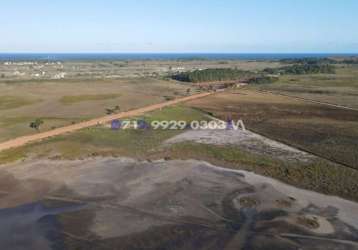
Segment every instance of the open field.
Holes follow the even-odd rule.
[[[236,61],[232,60],[224,61],[194,60],[162,61],[77,61],[55,62],[44,61],[34,62],[0,62],[0,72],[4,75],[0,79],[0,142],[20,136],[38,133],[33,129],[29,128],[29,123],[40,117],[44,122],[40,131],[46,131],[104,115],[107,108],[120,107],[120,111],[125,111],[164,101],[173,98],[187,95],[187,89],[191,87],[191,94],[195,93],[195,88],[189,83],[180,83],[175,81],[163,80],[169,73],[181,71],[206,68],[237,68],[256,71],[269,67],[278,67],[281,63],[266,61]],[[62,78],[53,77],[64,71],[66,76]]]
[[[23,146],[27,144],[36,142],[53,137],[62,135],[84,129],[104,124],[109,124],[115,120],[128,118],[130,117],[142,115],[148,112],[160,109],[187,101],[205,97],[212,94],[210,93],[204,93],[193,95],[188,96],[161,103],[151,105],[140,108],[122,112],[111,114],[97,118],[77,123],[59,128],[52,129],[51,131],[41,132],[33,135],[29,135],[15,138],[15,139],[0,143],[0,151]]]
[[[336,74],[298,75],[291,75],[281,76],[279,81],[273,84],[266,84],[252,87],[255,89],[271,91],[314,100],[324,102],[341,105],[358,109],[358,65],[337,65]]]
[[[344,110],[328,106],[316,104],[282,96],[266,93],[261,93],[249,90],[236,90],[231,92],[219,94],[205,99],[191,102],[188,105],[211,113],[218,117],[225,119],[229,117],[242,119],[248,128],[272,139],[284,142],[290,145],[307,150],[324,157],[353,167],[358,168],[358,112],[350,110]]]
[[[116,80],[69,81],[65,80],[57,81],[36,81],[5,83],[0,84],[0,142],[20,136],[37,133],[35,130],[29,127],[30,122],[39,117],[45,122],[40,131],[46,131],[55,128],[96,117],[105,116],[107,108],[112,108],[118,105],[121,111],[125,111],[156,103],[164,102],[167,96],[178,97],[186,95],[187,86],[181,84],[149,78],[142,78],[138,79]]]
[[[184,142],[162,148],[161,143],[177,135],[180,131],[123,131],[116,133],[106,128],[96,127],[89,129],[85,129],[70,135],[61,136],[0,154],[0,163],[6,163],[29,157],[46,157],[54,159],[77,159],[100,155],[105,156],[128,156],[141,159],[167,157],[185,158],[185,153],[198,160],[209,160],[233,167],[254,170],[258,173],[285,180],[292,184],[321,191],[328,190],[327,192],[355,199],[348,191],[357,188],[352,184],[356,174],[350,170],[339,172],[339,168],[325,161],[316,161],[316,165],[309,162],[288,163],[284,157],[285,153],[280,153],[262,146],[258,140],[254,145],[250,138],[239,145],[205,145],[200,142],[192,143]],[[271,138],[352,167],[357,167],[357,113],[349,110],[342,110],[276,95],[260,93],[248,90],[236,90],[232,93],[223,93],[204,99],[192,102],[187,108],[173,108],[154,113],[154,119],[149,114],[145,119],[194,120],[193,115],[198,120],[207,119],[207,112],[225,120],[227,116],[242,118],[249,129]],[[185,96],[188,84],[149,78],[134,78],[110,80],[94,80],[88,81],[83,78],[79,80],[41,81],[23,81],[3,83],[0,87],[4,96],[18,96],[18,108],[0,110],[0,137],[1,141],[23,135],[38,133],[28,126],[33,119],[38,117],[46,121],[40,131],[45,131],[100,116],[105,115],[105,109],[119,105],[122,112],[165,100],[167,96]],[[331,75],[283,76],[280,82],[270,85],[247,86],[248,89],[266,88],[270,90],[276,86],[283,86],[286,78],[294,78],[306,83],[301,88],[311,89],[310,79],[325,79],[316,86],[334,86],[341,91],[346,87],[356,88],[354,84],[346,81],[337,87],[337,82],[325,85]],[[252,67],[251,69],[258,70],[264,67],[275,67],[281,63],[263,62],[239,62],[198,61],[172,62],[166,66],[172,67],[172,64],[201,65],[204,69],[221,65],[225,67],[234,66],[235,63]],[[322,181],[312,177],[310,171],[302,169],[300,165],[313,166],[313,172],[321,171],[326,164],[331,165],[323,179],[329,179],[322,187]],[[355,78],[355,67],[341,67],[334,77],[339,81]],[[346,191],[341,187],[329,188],[327,184],[345,178],[349,179],[344,186],[350,186]],[[230,152],[237,150],[238,154],[233,154],[231,159],[227,159],[226,151]],[[301,186],[298,180],[299,176],[308,176]],[[159,65],[167,62],[148,62],[143,63]],[[294,165],[292,174],[287,169],[288,165]],[[264,164],[272,166],[263,171]],[[129,62],[138,66],[138,62]],[[25,98],[29,103],[23,103]],[[292,180],[286,177],[292,175]],[[293,155],[293,159],[299,158]]]
[[[101,156],[122,157],[130,157],[142,160],[173,159],[192,159],[203,160],[229,168],[249,170],[264,175],[276,178],[293,185],[329,194],[337,195],[354,200],[358,200],[357,192],[358,188],[357,184],[358,172],[329,162],[318,158],[305,156],[295,157],[296,160],[289,160],[289,152],[284,148],[280,150],[274,146],[257,147],[251,144],[256,149],[251,151],[249,141],[243,144],[235,143],[220,145],[214,143],[188,142],[182,141],[169,145],[165,142],[184,132],[179,130],[126,130],[114,131],[109,128],[100,126],[81,130],[71,134],[56,137],[22,147],[0,152],[0,163],[7,164],[21,160],[28,160],[40,158],[58,160],[72,160],[83,159]],[[164,120],[183,119],[188,121],[209,119],[205,113],[183,106],[166,108],[141,117],[148,121],[155,120]],[[222,130],[213,135],[212,139],[216,141],[215,137],[225,137],[230,131]],[[232,137],[237,136],[240,142],[242,135],[238,131],[237,135],[228,135]],[[281,156],[287,154],[287,159]]]
[[[64,105],[65,104],[69,105],[81,102],[93,101],[102,100],[115,99],[121,96],[119,95],[121,94],[99,94],[95,95],[79,95],[65,96],[60,99],[60,103],[61,101]]]
[[[0,82],[24,81],[33,80],[43,80],[62,79],[69,80],[73,79],[77,80],[84,79],[92,80],[95,79],[102,80],[107,79],[161,77],[165,76],[169,73],[172,73],[190,70],[209,68],[239,68],[245,70],[261,70],[267,67],[277,67],[282,65],[278,62],[262,61],[221,60],[171,60],[167,61],[163,60],[156,61],[154,60],[132,61],[67,61],[62,62],[58,61],[54,62],[50,61],[28,62],[0,62],[0,71],[4,75],[0,78]]]
[[[57,128],[97,117],[103,117],[108,109],[118,105],[121,112],[142,107],[150,113],[132,114],[131,120],[144,119],[149,123],[156,120],[184,120],[188,122],[232,118],[241,118],[250,131],[218,130],[165,130],[143,129],[111,130],[107,124],[93,123],[88,127],[30,144],[0,152],[0,218],[4,226],[0,235],[1,244],[7,248],[25,246],[29,249],[46,249],[47,245],[71,249],[141,249],[150,247],[156,249],[231,249],[243,246],[253,249],[292,249],[314,247],[328,249],[356,249],[358,236],[357,206],[358,196],[358,143],[358,112],[257,91],[261,89],[276,91],[291,87],[291,80],[285,86],[286,79],[294,78],[305,83],[300,87],[305,97],[316,98],[320,101],[334,101],[325,98],[336,98],[338,104],[354,107],[354,100],[344,98],[356,87],[347,80],[342,86],[325,84],[329,75],[283,76],[278,83],[266,85],[251,85],[241,89],[232,89],[200,99],[154,111],[148,105],[186,96],[190,83],[163,80],[158,77],[86,80],[87,76],[69,80],[13,80],[0,83],[3,109],[0,108],[0,141],[38,132],[29,128],[29,122],[41,117],[45,122],[40,131],[53,131]],[[239,62],[255,69],[280,64],[269,62]],[[344,74],[354,79],[355,70],[342,68],[335,77],[341,82]],[[210,62],[201,67],[232,66],[232,62]],[[13,242],[9,236],[16,232],[24,241]],[[324,79],[313,87],[308,79]],[[337,92],[323,92],[327,87]],[[338,103],[340,94],[345,101]]]

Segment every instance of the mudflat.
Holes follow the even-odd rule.
[[[235,245],[235,249],[310,249],[314,248],[335,249],[357,249],[358,231],[358,222],[354,213],[358,208],[357,203],[296,188],[249,172],[224,169],[202,161],[189,160],[157,161],[139,161],[129,158],[95,158],[86,160],[68,161],[58,161],[42,160],[3,165],[0,170],[1,188],[0,215],[9,227],[2,227],[2,245],[10,249],[51,249],[55,246],[60,249],[230,249]]]

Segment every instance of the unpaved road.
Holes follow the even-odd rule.
[[[147,112],[153,111],[162,108],[177,104],[183,102],[205,97],[213,93],[206,92],[182,98],[180,98],[170,101],[162,103],[156,104],[133,110],[103,117],[94,119],[87,121],[78,123],[73,125],[67,126],[49,131],[31,135],[19,137],[2,143],[0,143],[0,152],[8,149],[20,147],[24,145],[29,143],[64,134],[76,131],[81,129],[90,127],[109,122],[116,119],[120,119],[135,116],[141,115]]]

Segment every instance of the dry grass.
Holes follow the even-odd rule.
[[[41,101],[40,99],[36,100],[36,99],[22,97],[20,96],[8,96],[10,95],[5,96],[1,95],[3,96],[0,96],[0,110],[9,110],[18,108],[24,106],[33,104]]]
[[[107,80],[77,81],[73,80],[67,81],[32,81],[17,83],[0,84],[0,93],[4,96],[17,98],[0,98],[0,141],[4,141],[19,136],[30,134],[37,132],[29,129],[29,123],[36,118],[41,118],[45,120],[43,131],[56,127],[70,124],[74,121],[86,120],[91,118],[103,116],[107,108],[111,108],[118,105],[124,111],[141,107],[165,101],[164,96],[184,95],[187,87],[180,84],[149,78],[141,78],[137,79]],[[27,100],[41,100],[41,102],[30,102]]]
[[[310,75],[288,75],[280,77],[280,81],[273,84],[262,85],[252,87],[255,89],[267,90],[309,99],[337,104],[354,108],[358,108],[358,104],[357,100],[358,94],[358,65],[347,65],[345,66],[339,65],[335,75],[326,74]]]
[[[69,105],[81,102],[95,101],[102,100],[114,99],[120,97],[120,94],[101,94],[97,95],[77,95],[63,96],[60,100],[61,103]]]
[[[187,105],[204,110],[224,119],[229,116],[242,119],[248,128],[272,139],[281,141],[287,144],[310,151],[336,161],[358,168],[358,112],[340,109],[322,105],[313,104],[290,98],[269,94],[259,93],[248,90],[241,90],[234,93],[223,93],[203,99],[192,101]]]

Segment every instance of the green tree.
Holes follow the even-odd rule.
[[[44,121],[41,119],[37,118],[35,121],[31,122],[29,126],[34,129],[38,131],[39,131],[42,124],[44,124]]]
[[[109,115],[117,113],[120,111],[120,106],[116,105],[118,106],[116,106],[113,108],[107,108],[106,110],[106,114]]]

